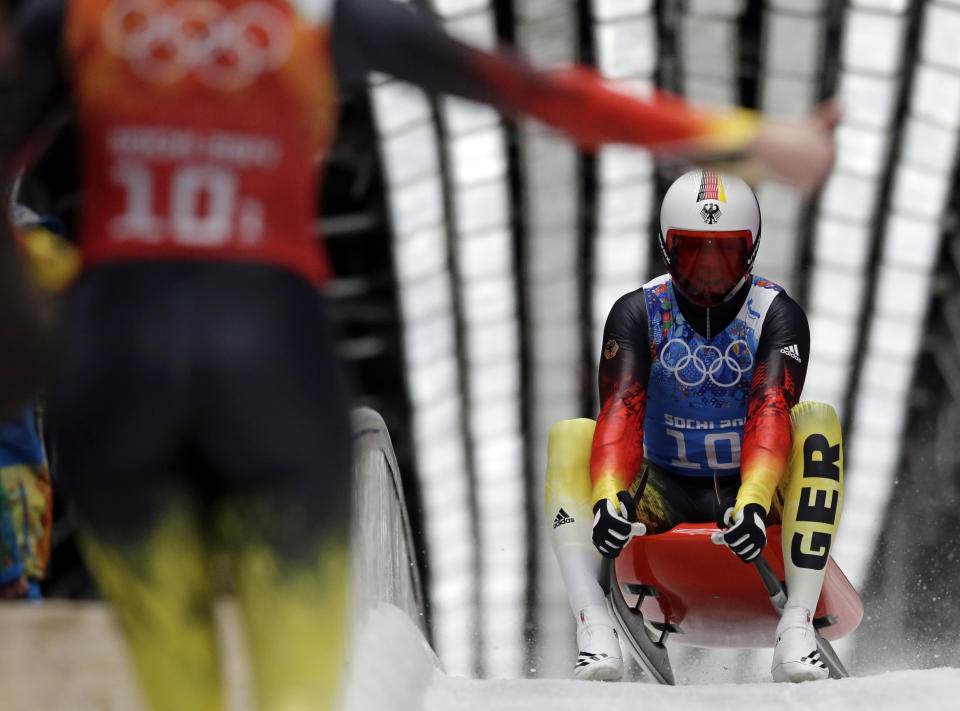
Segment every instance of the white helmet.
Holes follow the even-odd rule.
[[[715,306],[731,298],[748,278],[759,246],[761,221],[758,201],[751,188],[741,178],[711,170],[697,170],[686,173],[673,182],[665,194],[661,205],[659,240],[661,253],[677,289],[692,302],[708,307]]]

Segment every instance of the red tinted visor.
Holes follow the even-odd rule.
[[[687,298],[702,306],[715,306],[729,298],[740,285],[750,269],[750,258],[753,242],[750,230],[720,232],[683,230],[668,230],[666,237],[666,248],[670,263],[670,271],[676,285]]]

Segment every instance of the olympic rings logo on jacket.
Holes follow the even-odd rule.
[[[666,371],[672,373],[679,383],[688,387],[697,387],[709,378],[710,382],[719,387],[728,388],[736,386],[744,375],[754,367],[754,357],[746,341],[741,339],[731,342],[723,352],[715,345],[701,345],[692,351],[689,344],[681,338],[673,338],[664,345],[660,352],[660,360]],[[738,352],[738,348],[742,348],[743,352]],[[745,353],[747,359],[742,358]]]
[[[261,74],[277,69],[289,58],[293,43],[292,19],[278,6],[256,0],[228,9],[218,3],[183,0],[169,4],[156,0],[116,0],[106,11],[102,25],[103,40],[110,51],[124,58],[137,76],[153,84],[164,85],[180,81],[190,74],[210,88],[223,91],[236,91],[247,87]]]

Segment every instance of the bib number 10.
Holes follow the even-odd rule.
[[[725,433],[709,433],[704,436],[704,449],[708,468],[712,470],[737,469],[740,465],[741,440],[738,432],[729,432]],[[701,469],[700,463],[688,460],[686,443],[683,431],[672,429],[665,429],[666,434],[676,441],[678,451],[677,457],[671,460],[671,465],[686,469]],[[718,445],[722,442],[724,446],[719,447],[722,454],[724,449],[729,451],[729,459],[721,462],[718,454]]]
[[[110,232],[118,240],[135,240],[153,243],[160,242],[166,234],[182,246],[211,248],[223,246],[236,234],[242,244],[251,245],[261,240],[264,227],[263,205],[258,199],[239,196],[238,177],[234,171],[213,164],[187,164],[174,169],[169,178],[168,203],[159,215],[156,203],[157,177],[150,167],[137,161],[123,161],[115,164],[111,173],[111,179],[123,189],[125,196],[125,212],[110,222]]]

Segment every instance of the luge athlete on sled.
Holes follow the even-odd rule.
[[[771,672],[777,682],[823,679],[829,672],[819,657],[812,623],[842,502],[842,458],[839,423],[830,405],[799,401],[809,358],[809,329],[803,309],[777,284],[750,273],[759,244],[761,220],[757,198],[743,179],[709,170],[694,170],[680,177],[668,188],[661,205],[659,244],[668,273],[621,297],[612,307],[605,326],[599,368],[600,411],[597,419],[563,420],[550,433],[546,492],[552,539],[577,623],[579,654],[573,675],[587,679],[620,679],[623,669],[620,647],[599,581],[602,557],[615,558],[635,533],[662,534],[680,523],[717,521],[723,529],[722,540],[742,561],[753,561],[766,545],[766,525],[782,522],[788,601],[777,628]],[[803,473],[804,442],[820,442],[824,437],[818,465]]]

